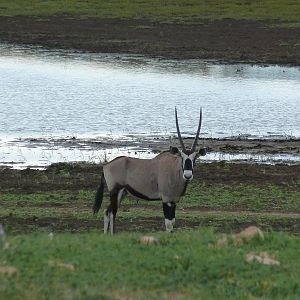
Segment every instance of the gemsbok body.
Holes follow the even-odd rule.
[[[123,198],[128,194],[138,198],[150,201],[157,200],[162,200],[166,231],[172,233],[175,222],[175,215],[176,205],[180,199],[185,193],[187,185],[193,178],[193,171],[196,159],[200,155],[205,155],[205,149],[196,150],[202,122],[202,111],[200,108],[200,117],[196,136],[193,142],[191,149],[187,149],[184,144],[181,135],[178,122],[177,111],[175,107],[175,113],[176,125],[178,137],[182,150],[180,150],[176,147],[170,147],[169,151],[161,153],[152,159],[141,159],[122,156],[116,158],[103,166],[103,172],[100,187],[98,188],[94,205],[94,214],[98,212],[102,204],[104,188],[104,184],[106,181],[110,197],[110,203],[105,211],[104,218],[104,234],[109,230],[113,234],[115,230],[115,220],[117,212]]]

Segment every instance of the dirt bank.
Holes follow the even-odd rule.
[[[46,17],[2,17],[0,19],[0,42],[6,42],[37,45],[53,48],[73,49],[84,51],[110,53],[119,53],[142,54],[150,56],[160,56],[168,58],[185,59],[193,58],[202,59],[211,59],[223,62],[246,62],[251,63],[300,65],[300,28],[278,28],[267,23],[252,21],[226,20],[209,22],[205,20],[202,24],[192,25],[168,24],[155,23],[141,20],[107,19],[92,18],[84,19],[68,16]]]
[[[84,232],[92,230],[102,231],[102,222],[96,219],[94,220],[79,220],[75,218],[52,218],[48,217],[36,218],[21,218],[10,216],[2,218],[2,222],[8,227],[13,227],[15,233],[30,233],[34,230],[41,230],[58,232],[62,231],[75,232]],[[246,220],[232,220],[224,222],[217,222],[213,221],[209,218],[203,218],[202,222],[192,220],[178,219],[176,223],[176,227],[182,229],[187,229],[212,226],[221,232],[239,232],[240,230],[252,225],[260,226],[262,229],[267,230],[271,228],[276,231],[286,231],[297,234],[299,233],[299,219],[281,220],[267,220],[263,223]],[[164,225],[162,221],[162,217],[140,217],[130,220],[119,217],[117,223],[118,232],[127,232],[132,231],[145,232],[164,231]]]
[[[146,149],[156,153],[163,151],[168,150],[171,145],[180,147],[180,145],[177,138],[172,137],[160,136],[148,137],[135,135],[137,136],[128,136],[122,139],[104,137],[93,139],[86,139],[71,137],[67,138],[45,139],[46,138],[34,139],[28,138],[13,142],[21,147],[42,147],[50,150],[53,146],[57,147],[77,149],[103,150],[107,149],[127,147],[135,148],[138,150]],[[230,138],[200,138],[199,146],[206,148],[208,152],[217,152],[231,154],[265,154],[269,155],[276,154],[286,154],[298,156],[300,155],[300,139],[294,138],[268,139],[234,137]],[[188,147],[192,145],[195,137],[184,138],[184,142]]]
[[[46,170],[34,170],[30,169],[20,170],[11,169],[4,167],[0,168],[0,192],[9,192],[25,194],[45,191],[46,192],[65,190],[66,191],[76,191],[88,189],[96,190],[99,184],[102,171],[102,165],[83,163],[61,163],[52,165]],[[300,192],[300,185],[294,185],[299,179],[300,169],[300,165],[286,166],[288,165],[271,165],[249,164],[227,164],[222,161],[217,163],[198,163],[194,171],[195,178],[206,185],[225,184],[229,185],[244,184],[252,184],[258,186],[273,185],[286,186],[292,189],[297,188]]]
[[[256,225],[264,229],[284,230],[296,233],[300,232],[300,212],[297,200],[300,190],[299,182],[300,166],[244,164],[208,163],[199,163],[195,169],[195,178],[188,188],[186,196],[178,206],[176,228],[192,228],[202,226],[212,226],[223,232],[237,231],[250,225]],[[56,231],[70,231],[74,232],[92,230],[102,230],[102,212],[97,216],[93,216],[92,209],[96,190],[99,184],[102,170],[101,165],[89,164],[56,164],[51,166],[46,170],[17,170],[6,168],[0,168],[0,221],[8,231],[13,233],[30,232],[37,230]],[[138,232],[164,230],[161,202],[137,202],[132,199],[125,199],[119,211],[117,225],[120,231],[140,231]],[[103,207],[107,206],[108,197],[105,197]]]

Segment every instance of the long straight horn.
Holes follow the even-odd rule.
[[[195,139],[194,140],[191,150],[193,152],[195,152],[197,145],[198,140],[200,132],[202,120],[202,108],[200,108],[200,118],[198,127]]]
[[[186,149],[183,142],[180,131],[178,121],[177,110],[175,106],[175,113],[176,125],[178,137],[180,143],[183,151],[187,150]]]

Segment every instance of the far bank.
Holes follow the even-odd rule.
[[[300,27],[278,27],[266,22],[228,19],[211,21],[204,21],[198,24],[190,24],[162,23],[138,19],[110,19],[93,17],[85,18],[74,16],[49,16],[45,17],[19,16],[0,16],[0,42],[4,42],[42,46],[48,48],[69,49],[88,52],[140,54],[152,57],[159,57],[177,59],[195,59],[214,60],[223,63],[235,63],[274,64],[300,66]]]

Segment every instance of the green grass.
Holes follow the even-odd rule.
[[[137,19],[144,19],[158,22],[191,23],[198,23],[204,20],[217,20],[227,18],[246,20],[257,20],[270,21],[274,23],[282,22],[286,25],[299,26],[300,22],[299,18],[300,14],[300,2],[296,0],[288,0],[284,1],[278,0],[229,0],[225,1],[203,0],[173,0],[169,1],[153,0],[116,0],[112,1],[96,0],[90,0],[84,1],[76,0],[34,1],[22,0],[6,1],[0,0],[0,15],[5,16],[28,15],[33,16],[70,15],[85,17],[118,18]]]
[[[187,230],[172,234],[158,233],[154,235],[160,239],[157,245],[143,245],[139,243],[140,234],[120,234],[113,237],[91,232],[82,234],[54,234],[53,238],[46,234],[32,234],[7,237],[8,248],[0,250],[0,267],[11,266],[16,267],[19,273],[12,275],[0,274],[0,299],[176,299],[221,299],[247,299],[251,298],[276,299],[298,299],[300,292],[300,262],[299,249],[300,237],[281,233],[268,233],[264,241],[256,239],[242,245],[229,244],[227,247],[219,249],[213,246],[220,236],[209,230]],[[280,266],[267,266],[255,262],[249,263],[245,261],[245,255],[251,252],[259,253],[266,250],[280,262]],[[49,261],[73,264],[75,271],[49,265]]]
[[[242,228],[249,224],[255,224],[265,229],[275,228],[279,230],[290,231],[296,233],[300,233],[300,215],[300,195],[296,186],[278,185],[269,184],[262,186],[251,184],[224,184],[216,183],[212,185],[205,184],[195,180],[187,189],[187,193],[179,203],[176,212],[177,224],[176,229],[185,227],[189,228],[197,226],[210,226],[222,231],[229,232]],[[81,232],[88,228],[102,227],[103,210],[108,206],[109,199],[106,193],[101,211],[96,217],[92,213],[92,207],[95,194],[95,190],[64,190],[52,192],[37,192],[29,194],[0,193],[0,218],[6,219],[12,217],[17,219],[5,228],[12,233],[51,230],[59,231],[63,230]],[[121,224],[129,226],[127,230],[144,232],[152,227],[154,222],[163,228],[163,215],[161,201],[148,202],[141,200],[137,203],[134,199],[125,198],[116,218]],[[288,214],[295,212],[299,213],[294,215]],[[38,218],[37,222],[31,221]],[[77,226],[76,221],[80,221]]]
[[[283,186],[279,186],[271,184],[260,186],[252,184],[237,183],[235,184],[222,184],[206,185],[205,183],[193,182],[189,187],[186,195],[182,198],[183,207],[198,206],[209,208],[215,208],[227,210],[236,210],[259,211],[268,210],[277,211],[296,211],[300,212],[300,193],[298,189],[291,187]]]
[[[0,196],[0,222],[4,224],[7,235],[6,241],[0,241],[0,299],[186,299],[299,299],[300,289],[299,249],[300,239],[300,219],[299,214],[290,215],[285,213],[300,212],[300,198],[298,181],[288,180],[288,175],[284,176],[283,182],[273,182],[262,177],[259,172],[252,174],[251,180],[235,182],[237,172],[233,173],[228,169],[230,180],[206,180],[196,178],[188,187],[187,193],[178,206],[177,213],[177,221],[174,234],[165,234],[164,229],[164,219],[160,201],[156,202],[148,202],[125,199],[122,207],[119,211],[116,223],[118,234],[113,236],[102,234],[103,209],[108,203],[108,197],[106,193],[100,216],[93,216],[91,211],[96,188],[86,185],[85,181],[91,182],[95,176],[78,170],[73,170],[68,177],[56,177],[51,173],[40,172],[21,174],[19,184],[13,184],[15,173],[9,174],[11,183],[4,184]],[[212,230],[231,233],[254,223],[265,231],[265,240],[255,239],[247,243],[239,245],[230,242],[224,249],[215,247],[217,241],[222,235]],[[245,256],[251,252],[267,252],[280,262],[280,266],[268,266],[255,262],[249,263],[245,261]],[[143,245],[139,242],[142,232],[153,235],[159,239],[159,243],[154,245]],[[3,273],[6,267],[15,267],[16,273],[11,275]],[[64,262],[75,268],[73,271],[57,265]],[[296,234],[272,232],[273,230],[287,230]],[[224,173],[222,167],[216,174],[220,176]],[[278,215],[268,214],[269,210],[278,212]],[[77,182],[77,176],[86,180]],[[211,212],[199,211],[205,209],[217,211]],[[258,184],[252,182],[258,176]],[[40,178],[44,178],[44,184],[40,184]]]
[[[195,207],[213,209],[234,210],[257,211],[296,211],[300,212],[300,193],[296,186],[280,186],[271,184],[260,186],[252,184],[244,184],[240,183],[232,184],[223,184],[217,183],[210,185],[194,180],[188,187],[186,194],[180,201],[177,207],[184,208]],[[80,191],[62,190],[64,191],[46,192],[37,192],[29,194],[18,194],[6,192],[0,193],[0,202],[8,206],[18,208],[20,205],[32,207],[40,204],[50,205],[54,203],[64,205],[70,205],[86,207],[92,207],[95,195],[95,190],[78,190]],[[149,202],[141,200],[138,203],[142,205],[153,206],[161,206],[160,201]],[[136,200],[126,199],[122,202],[125,204],[136,204]],[[108,202],[108,197],[105,193],[105,200],[103,206],[106,206]]]

